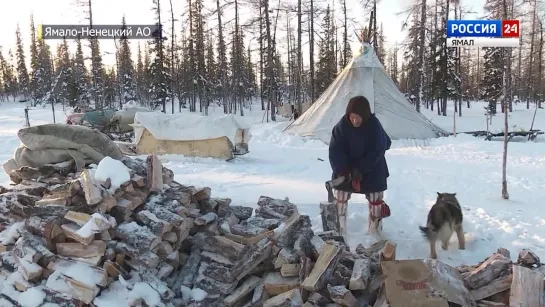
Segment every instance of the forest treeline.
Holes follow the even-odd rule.
[[[521,48],[447,48],[445,40],[446,19],[468,19],[469,10],[455,0],[413,0],[411,6],[399,17],[408,36],[403,43],[392,45],[383,34],[377,0],[365,0],[361,5],[371,18],[363,24],[351,17],[345,0],[325,2],[313,0],[186,0],[186,12],[173,12],[172,1],[150,0],[157,24],[170,29],[149,41],[131,40],[126,37],[115,39],[115,66],[104,66],[100,42],[96,37],[59,41],[55,51],[49,41],[37,38],[34,20],[30,15],[30,33],[24,46],[21,31],[17,28],[14,44],[0,49],[0,100],[26,100],[35,105],[42,103],[62,103],[73,107],[94,104],[96,108],[120,108],[129,103],[157,108],[169,114],[186,107],[189,111],[207,113],[212,103],[222,107],[224,112],[244,114],[251,101],[259,100],[269,119],[275,120],[277,107],[281,104],[291,104],[300,109],[304,102],[312,103],[321,95],[352,58],[351,41],[357,40],[371,43],[389,75],[419,112],[422,108],[432,109],[440,115],[447,115],[447,101],[454,101],[460,117],[473,100],[484,100],[490,103],[485,113],[496,114],[498,102],[520,102],[541,107],[543,96],[543,0],[485,0],[483,19],[520,19],[522,25]],[[78,0],[78,9],[84,11],[89,25],[93,25],[93,0]],[[249,11],[251,16],[241,19],[241,10]],[[174,22],[182,16],[181,27],[176,28]],[[164,6],[170,7],[170,14],[165,14]],[[69,45],[74,43],[76,47],[71,53]],[[125,25],[125,18],[120,16],[121,23]]]

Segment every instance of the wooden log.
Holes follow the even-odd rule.
[[[284,264],[295,264],[299,262],[300,258],[300,257],[293,249],[287,248],[282,248],[278,254],[277,258],[274,262],[274,266],[276,269],[280,269]]]
[[[141,226],[134,222],[129,223],[125,223],[118,225],[114,231],[114,237],[124,241],[131,245],[140,250],[147,250],[155,248],[162,240],[157,236],[152,233],[148,227]]]
[[[109,274],[107,275],[115,279],[116,279],[120,276],[121,276],[125,279],[130,279],[131,275],[121,266],[116,263],[109,260],[106,260],[103,265],[103,269]]]
[[[217,220],[218,217],[216,213],[210,212],[206,214],[195,219],[194,222],[197,225],[206,225],[211,223]]]
[[[337,264],[339,260],[341,249],[338,247],[331,244],[326,243],[323,247],[321,253],[316,262],[313,269],[310,274],[303,282],[301,286],[306,290],[310,292],[314,292],[319,291],[325,288],[325,283],[330,279]]]
[[[329,292],[329,297],[336,303],[342,305],[340,306],[349,307],[354,307],[358,304],[355,298],[351,292],[344,285],[338,286],[332,286],[328,284],[327,286],[328,294]]]
[[[231,225],[230,230],[232,234],[244,237],[248,237],[250,238],[259,235],[268,231],[270,231],[268,229],[264,228],[256,227],[251,225],[243,224],[236,224],[232,226]]]
[[[194,286],[195,279],[197,275],[201,261],[201,251],[198,247],[193,247],[191,251],[190,255],[186,263],[183,267],[181,271],[179,272],[178,277],[179,283],[177,283],[175,289],[179,289],[181,285],[191,288]]]
[[[110,212],[111,209],[117,205],[118,205],[118,201],[117,200],[109,191],[105,190],[103,192],[103,198],[101,202],[99,204],[99,212],[103,213]]]
[[[70,198],[82,191],[82,187],[79,180],[72,180],[63,184],[49,188],[47,192],[43,195],[43,199],[63,199]]]
[[[545,305],[544,296],[545,298],[544,285],[544,275],[536,271],[532,271],[532,270],[522,266],[515,265],[513,268],[513,277],[510,296],[510,306],[527,307],[541,306]]]
[[[165,260],[166,262],[172,266],[174,270],[177,270],[181,264],[180,255],[179,251],[174,251],[168,255],[167,256]]]
[[[30,232],[36,235],[41,236],[49,240],[51,240],[56,237],[63,233],[59,225],[60,225],[61,219],[56,216],[42,217],[36,216],[32,216],[25,220],[25,226],[28,230]]]
[[[517,263],[520,265],[531,268],[536,265],[540,265],[540,258],[532,251],[528,249],[522,249],[519,254],[518,257]]]
[[[505,303],[496,302],[485,300],[481,300],[481,301],[477,303],[477,307],[508,307],[508,305],[504,304]]]
[[[470,293],[475,301],[483,300],[503,291],[510,289],[512,284],[513,276],[512,274],[506,276],[498,278],[493,281],[489,284],[475,290],[471,290]]]
[[[18,169],[11,171],[9,175],[10,179],[14,182],[18,184],[24,180],[36,180],[40,178],[44,178],[56,176],[61,177],[67,176],[69,173],[73,172],[74,168],[73,160],[54,164],[47,164],[36,167],[23,166]]]
[[[16,256],[20,258],[24,258],[32,262],[36,263],[43,257],[47,259],[52,259],[55,255],[51,251],[46,245],[41,237],[34,235],[29,232],[24,228],[16,229],[20,236],[16,242],[13,251],[14,256]]]
[[[283,277],[280,273],[276,272],[271,272],[266,274],[263,280],[264,284],[264,288],[270,296],[275,296],[288,291],[300,287],[300,281],[298,277]]]
[[[205,250],[201,252],[202,259],[205,261],[210,262],[215,262],[220,264],[228,268],[230,268],[234,266],[234,262],[233,262],[229,259],[221,254],[209,252],[210,251],[205,251]]]
[[[209,293],[213,293],[218,294],[227,295],[233,292],[236,288],[238,282],[232,282],[232,283],[215,280],[206,276],[204,273],[208,268],[209,264],[205,262],[202,262],[199,268],[195,282],[195,286]]]
[[[391,261],[395,260],[396,254],[396,247],[397,245],[389,241],[387,242],[386,242],[385,246],[380,255],[380,261]]]
[[[168,286],[155,275],[151,272],[147,270],[139,274],[142,280],[143,281],[150,285],[152,288],[158,292],[162,300],[166,301],[170,301],[173,297],[174,299],[175,294]]]
[[[150,251],[143,251],[138,249],[131,245],[127,244],[123,242],[119,242],[115,247],[116,252],[121,254],[125,254],[133,259],[137,260],[145,265],[150,268],[154,268],[160,263],[160,258],[155,254]]]
[[[177,236],[176,232],[174,232],[170,231],[170,232],[165,233],[162,238],[166,241],[172,244],[176,243],[177,241]]]
[[[257,211],[265,209],[269,214],[271,211],[287,218],[288,218],[296,212],[297,212],[297,207],[287,199],[281,200],[283,199],[274,199],[270,197],[265,196],[261,196],[257,203],[258,207],[255,214],[263,217],[268,218],[267,214],[264,215]],[[270,216],[270,218],[278,218],[274,216]]]
[[[91,215],[90,215],[86,213],[71,211],[69,211],[64,217],[65,219],[70,221],[76,224],[76,225],[83,226],[91,219]]]
[[[16,260],[18,264],[18,268],[22,275],[25,280],[30,282],[37,281],[41,280],[43,271],[43,268],[39,265],[24,258],[15,257]]]
[[[100,290],[96,285],[91,285],[84,283],[78,281],[63,274],[58,272],[54,272],[48,279],[46,283],[46,287],[59,292],[67,294],[76,299],[86,304],[90,304],[95,298],[98,294]]]
[[[196,189],[196,190],[192,195],[192,202],[198,203],[199,202],[210,198],[211,196],[211,189],[208,187],[201,187],[203,188]]]
[[[146,185],[146,179],[143,177],[136,174],[135,174],[131,177],[131,181],[136,187],[141,188],[145,187]]]
[[[54,306],[67,307],[84,307],[84,302],[77,300],[77,299],[65,294],[46,287],[42,287],[41,290],[46,294],[45,296],[44,303],[56,304]]]
[[[148,189],[152,192],[159,192],[163,190],[163,176],[162,171],[163,167],[161,162],[159,158],[155,155],[149,155],[146,161],[147,167],[147,177]]]
[[[299,276],[299,272],[301,268],[301,265],[299,264],[289,264],[285,263],[287,264],[283,264],[281,268],[280,273],[282,276],[283,277],[288,277]]]
[[[222,236],[212,236],[205,233],[198,233],[192,237],[192,241],[197,245],[204,250],[216,253],[220,253],[232,261],[238,260],[241,255],[243,251],[245,246],[241,244],[235,242]]]
[[[229,208],[235,216],[236,217],[240,220],[242,221],[250,219],[252,215],[254,210],[252,207],[238,206],[229,206]]]
[[[262,280],[261,278],[255,276],[251,276],[246,279],[240,285],[233,293],[226,297],[223,301],[226,306],[230,307],[234,306],[239,303],[259,285]]]
[[[89,265],[88,263],[77,261],[67,258],[58,257],[52,260],[47,264],[47,269],[57,272],[84,283],[91,285],[96,285],[101,287],[105,287],[108,283],[108,277],[107,272],[103,269],[97,266]],[[85,271],[84,275],[80,274]]]
[[[289,291],[276,296],[271,298],[267,300],[263,303],[263,307],[272,307],[295,306],[302,306],[304,303],[301,296],[299,289],[293,289]]]
[[[84,169],[81,174],[80,180],[81,184],[85,197],[85,199],[88,205],[95,205],[99,203],[102,199],[102,195],[101,190],[98,183],[96,183],[88,169]]]
[[[71,199],[69,198],[53,198],[49,199],[43,199],[36,201],[34,205],[37,206],[46,206],[50,205],[55,206],[70,206],[71,204]]]
[[[153,250],[152,248],[152,252],[153,252],[162,259],[166,259],[167,256],[174,251],[173,247],[167,242],[165,241],[161,241]]]
[[[320,205],[322,223],[323,231],[329,231],[333,230],[340,234],[340,224],[336,204],[332,202],[321,202]]]
[[[251,301],[252,307],[262,307],[265,300],[269,299],[269,296],[265,290],[263,280],[255,287]]]
[[[57,254],[61,256],[70,257],[75,257],[88,258],[92,257],[103,256],[106,250],[107,245],[106,241],[96,240],[87,245],[84,245],[80,243],[56,243]]]
[[[354,265],[351,277],[349,283],[349,290],[365,290],[367,287],[371,278],[371,260],[367,258],[362,259],[357,259],[354,261]]]
[[[250,246],[244,250],[241,256],[239,261],[229,270],[230,274],[230,278],[239,281],[245,277],[249,274],[261,263],[265,260],[270,258],[272,241],[268,238],[265,238],[260,241],[254,245]]]
[[[490,257],[486,260],[478,267],[467,276],[464,278],[464,282],[468,289],[477,289],[490,283],[504,272],[508,270],[511,260],[500,254],[495,253]]]
[[[172,230],[173,225],[163,220],[159,219],[156,215],[151,212],[147,210],[141,210],[136,215],[136,219],[145,225],[148,226],[152,233],[156,235],[161,237],[168,232]]]
[[[70,224],[65,224],[61,225],[61,229],[62,229],[65,236],[84,245],[88,245],[93,241],[95,237],[93,233],[89,233],[82,236],[78,231],[82,228],[77,225],[73,223],[68,223]]]

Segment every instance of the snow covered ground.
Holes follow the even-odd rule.
[[[460,133],[456,138],[452,137],[419,142],[407,141],[395,141],[387,156],[391,174],[386,199],[392,210],[392,216],[384,221],[385,236],[397,243],[397,258],[426,258],[430,250],[417,227],[425,224],[428,211],[435,200],[436,192],[456,192],[464,209],[467,250],[459,251],[455,235],[451,240],[451,250],[445,251],[438,248],[439,259],[451,265],[477,263],[500,247],[509,248],[514,258],[521,248],[530,248],[545,259],[545,216],[543,212],[545,200],[545,138],[541,137],[535,142],[511,142],[509,146],[508,179],[510,200],[501,200],[501,174],[502,142],[496,141],[489,142]],[[263,114],[258,105],[253,105],[254,110],[246,113],[256,124],[251,128],[252,139],[249,145],[250,153],[228,162],[201,158],[173,156],[162,156],[165,166],[173,170],[177,181],[194,185],[211,187],[214,196],[232,198],[233,204],[254,206],[261,195],[279,198],[287,197],[299,206],[300,210],[311,217],[316,230],[320,230],[319,203],[327,198],[324,183],[330,176],[327,146],[320,142],[282,133],[286,123],[262,123]],[[2,103],[0,117],[0,159],[7,160],[19,142],[15,133],[24,123],[24,106],[17,103]],[[372,239],[367,234],[367,212],[364,197],[356,194],[349,203],[349,242],[354,247],[359,243],[370,244]],[[472,109],[463,108],[464,116],[457,119],[457,131],[486,130],[483,105],[479,103],[472,103]],[[510,127],[529,130],[534,110],[525,110],[525,105],[519,105],[510,116]],[[34,125],[52,122],[51,110],[38,108],[30,111],[30,123]],[[425,110],[425,115],[448,131],[452,130],[452,109],[447,118]],[[534,127],[545,131],[545,110],[538,110]],[[500,131],[503,121],[503,113],[493,119],[493,127]],[[60,109],[56,113],[57,122],[64,122],[65,115]],[[1,171],[0,184],[7,185],[10,179]]]

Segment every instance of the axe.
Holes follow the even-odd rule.
[[[341,176],[332,180],[328,181],[325,182],[325,186],[328,194],[328,202],[334,202],[335,200],[333,193],[333,189],[338,186],[345,182],[346,178],[347,177]]]

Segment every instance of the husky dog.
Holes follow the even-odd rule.
[[[437,259],[435,244],[437,240],[442,241],[442,248],[447,251],[448,248],[449,240],[453,233],[456,232],[460,250],[465,249],[465,241],[463,228],[462,224],[463,220],[463,214],[455,193],[441,193],[437,192],[437,199],[435,204],[433,205],[428,214],[426,227],[419,226],[420,230],[430,243],[430,257],[433,259]]]

